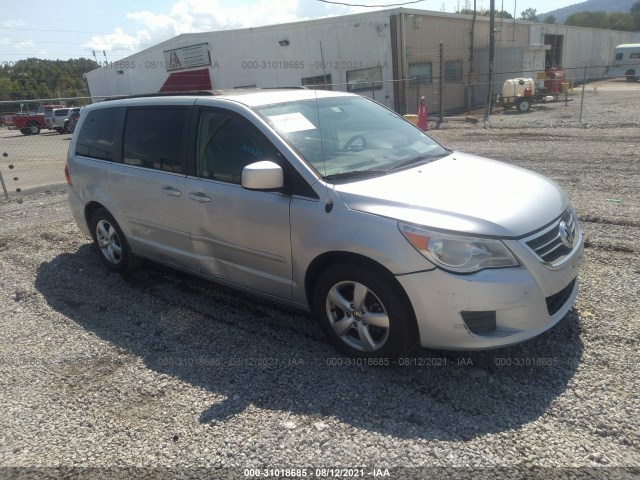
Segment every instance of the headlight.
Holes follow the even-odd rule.
[[[504,244],[500,240],[485,239],[452,235],[429,231],[422,228],[399,222],[400,230],[407,240],[426,258],[444,269],[459,273],[472,273],[488,268],[501,268],[519,266],[518,262]]]

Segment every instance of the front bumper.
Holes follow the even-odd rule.
[[[398,280],[406,291],[414,309],[420,334],[420,344],[424,347],[458,350],[473,350],[500,347],[518,343],[536,336],[552,327],[568,313],[576,299],[578,291],[577,275],[582,260],[583,246],[579,245],[561,269],[550,269],[515,244],[509,246],[519,258],[522,266],[517,268],[490,269],[469,275],[457,275],[439,269],[397,276]],[[493,328],[486,328],[486,321],[480,331],[472,328],[468,318],[478,314],[494,320]]]

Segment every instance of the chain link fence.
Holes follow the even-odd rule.
[[[608,79],[587,76],[587,68],[566,69],[556,78],[531,78],[535,85],[523,85],[534,90],[527,92],[528,109],[520,108],[518,98],[504,99],[503,82],[510,80],[515,72],[503,71],[495,73],[490,97],[488,75],[474,75],[474,83],[465,83],[470,76],[456,76],[456,82],[446,76],[443,71],[434,75],[424,71],[410,79],[401,81],[348,84],[317,83],[306,88],[350,91],[371,98],[403,115],[410,121],[417,124],[419,103],[424,100],[428,113],[428,129],[469,128],[532,128],[554,128],[581,127],[597,124],[600,113],[606,108],[610,111],[612,107],[601,104],[612,95],[617,95],[624,102],[624,90],[640,88],[638,82],[630,82],[624,77]],[[11,120],[20,114],[21,101],[15,103],[15,111],[5,113],[0,131],[0,198],[20,200],[21,195],[34,191],[65,189],[64,167],[72,133],[41,128],[38,134],[21,132]],[[87,96],[39,101],[61,103],[68,107],[86,105],[90,100]],[[491,105],[486,103],[491,97]]]

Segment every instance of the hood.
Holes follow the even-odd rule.
[[[524,169],[481,157],[456,152],[448,156],[430,163],[388,175],[345,184],[334,185],[334,189],[351,209],[392,218],[436,229],[479,235],[502,237],[520,237],[548,224],[558,217],[569,205],[566,195],[556,183],[545,177]]]

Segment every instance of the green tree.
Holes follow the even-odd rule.
[[[640,31],[640,1],[637,1],[631,6],[630,11],[632,18],[633,23],[633,27],[632,31]]]
[[[513,19],[513,16],[509,12],[502,10],[504,11],[496,11],[495,14],[496,18]],[[469,15],[473,15],[473,9],[463,8],[465,9],[458,10],[456,13],[464,14]],[[489,10],[483,9],[477,11],[477,15],[482,16],[489,16],[490,14]]]
[[[20,91],[20,87],[17,81],[13,80],[8,77],[1,76],[0,79],[0,100],[14,100],[19,98]]]
[[[538,21],[537,16],[537,10],[534,8],[527,8],[527,9],[522,12],[521,11],[521,15],[520,19],[530,21]]]
[[[100,67],[98,63],[91,59],[82,58],[63,61],[59,60],[43,60],[35,58],[28,58],[11,65],[7,63],[0,68],[0,80],[8,79],[10,83],[3,81],[0,85],[0,95],[3,99],[7,95],[11,96],[8,100],[17,98],[22,99],[53,98],[57,96],[75,96],[77,91],[86,90],[83,74]]]
[[[607,29],[626,31],[633,31],[634,27],[634,20],[633,16],[629,13],[621,12],[610,12],[607,17]]]
[[[552,15],[548,15],[543,19],[543,23],[548,24],[556,24],[556,18]]]
[[[595,12],[583,11],[568,16],[564,25],[595,28],[599,28],[603,29],[607,28],[607,14],[602,11]]]

